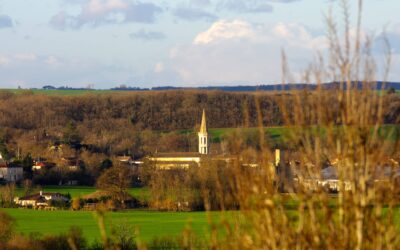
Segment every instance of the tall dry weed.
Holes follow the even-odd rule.
[[[243,168],[243,156],[229,164],[234,173],[230,181],[241,209],[236,219],[226,219],[225,237],[217,236],[220,229],[215,229],[210,241],[213,247],[224,249],[400,249],[399,225],[400,221],[395,215],[399,198],[397,191],[398,164],[393,159],[398,151],[398,140],[391,126],[384,125],[383,102],[386,93],[377,88],[378,68],[371,52],[373,37],[363,35],[361,22],[363,1],[359,0],[355,31],[351,28],[349,7],[350,1],[342,0],[343,28],[341,33],[331,14],[327,16],[327,36],[329,47],[328,53],[317,53],[316,60],[305,72],[302,81],[315,84],[317,89],[300,91],[294,90],[283,93],[277,93],[277,101],[286,126],[291,128],[283,146],[286,157],[276,169],[274,162],[274,146],[265,141],[262,110],[258,110],[261,146],[259,166],[251,170]],[[321,170],[327,167],[335,169],[338,175],[338,194],[328,193],[325,187],[317,184],[321,176]],[[385,40],[386,54],[381,77],[384,87],[391,61],[390,48]],[[282,53],[282,66],[283,82],[294,82],[286,61],[286,54]],[[335,82],[329,90],[323,83],[328,81]]]

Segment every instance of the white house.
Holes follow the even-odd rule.
[[[10,166],[3,158],[1,154],[0,155],[0,179],[3,179],[7,181],[8,182],[15,182],[23,179],[23,168],[18,166]]]
[[[59,193],[45,193],[41,191],[40,192],[40,193],[35,194],[26,196],[24,197],[18,197],[14,199],[14,202],[18,205],[24,207],[44,207],[48,206],[50,201],[56,201],[69,202],[69,199]]]

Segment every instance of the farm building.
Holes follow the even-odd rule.
[[[67,203],[71,200],[65,196],[59,193],[49,193],[47,192],[45,193],[41,191],[39,193],[22,197],[18,197],[14,199],[14,202],[18,205],[22,207],[34,207],[32,208],[40,207],[44,207],[51,206],[52,201],[53,202],[63,203]]]

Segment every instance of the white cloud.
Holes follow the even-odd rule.
[[[239,20],[229,21],[225,20],[221,20],[214,23],[208,30],[197,35],[193,42],[195,44],[206,44],[216,42],[223,40],[241,38],[250,38],[254,36],[254,32],[252,28],[249,23]]]
[[[18,53],[13,56],[16,60],[21,61],[27,61],[25,62],[31,61],[35,61],[37,59],[37,55],[33,53]]]
[[[38,58],[38,56],[36,54],[32,53],[17,53],[15,54],[6,54],[0,55],[0,66],[13,65],[13,64],[24,63],[28,63],[36,61]]]
[[[284,23],[280,22],[273,27],[272,32],[272,36],[278,39],[280,39],[286,42],[291,46],[303,47],[307,47],[311,49],[323,49],[328,47],[328,43],[327,39],[323,36],[314,36],[308,31],[306,27],[298,23]]]
[[[6,56],[0,55],[0,66],[4,66],[8,65],[10,61],[8,57]]]
[[[96,0],[92,0],[86,5],[84,5],[82,11],[85,16],[89,17],[94,16],[103,15],[106,13],[114,11],[125,10],[127,9],[129,5],[125,2],[121,0],[112,0],[104,1]]]
[[[299,72],[312,58],[316,49],[327,49],[327,42],[324,36],[314,35],[304,26],[298,23],[278,23],[274,25],[266,25],[254,24],[240,20],[220,20],[211,25],[209,29],[198,34],[193,40],[192,44],[174,47],[170,51],[170,62],[165,64],[169,66],[167,70],[173,70],[179,74],[183,84],[203,85],[249,83],[254,84],[261,83],[266,84],[274,82],[280,82],[281,78],[280,74],[281,64],[280,52],[283,47],[287,53],[294,70]],[[294,75],[299,75],[296,71]]]
[[[51,56],[53,55],[49,56],[45,59],[45,63],[51,66],[55,67],[61,65],[61,63],[59,59],[55,56]]]
[[[159,62],[155,64],[154,71],[156,73],[160,73],[164,71],[165,67],[163,63],[161,62]]]

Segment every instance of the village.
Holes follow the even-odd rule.
[[[158,152],[140,159],[135,159],[131,156],[120,156],[116,158],[118,166],[124,168],[134,176],[139,181],[135,184],[141,186],[139,172],[143,172],[143,168],[152,168],[162,171],[187,171],[191,168],[202,168],[206,164],[213,164],[210,162],[220,162],[227,166],[238,160],[241,165],[252,170],[256,174],[261,174],[267,168],[273,169],[275,173],[275,184],[280,193],[295,193],[299,190],[307,190],[312,193],[321,190],[333,194],[340,192],[351,191],[353,183],[349,180],[339,178],[337,162],[328,162],[319,170],[310,163],[303,165],[298,161],[290,158],[291,154],[282,149],[276,148],[272,153],[273,160],[264,166],[255,160],[245,159],[233,154],[215,154],[210,150],[212,138],[208,135],[206,113],[203,109],[200,128],[198,134],[198,152]],[[123,207],[112,205],[114,193],[104,190],[100,190],[90,194],[86,195],[74,201],[69,194],[46,192],[41,191],[24,196],[13,198],[13,203],[18,207],[49,210],[60,209],[73,209],[94,210],[103,204],[108,204],[108,210],[146,207],[146,202],[140,201],[131,195],[124,193],[122,199]],[[398,162],[392,159],[390,164],[384,164],[375,168],[371,175],[369,186],[387,186],[393,178],[400,185],[400,170]],[[83,162],[79,158],[70,157],[61,159],[62,167],[44,160],[33,161],[31,168],[33,175],[53,168],[72,173],[71,177],[82,171]],[[7,161],[0,155],[0,178],[3,183],[13,183],[22,185],[25,175],[23,167]],[[58,186],[80,186],[78,179],[70,178],[59,182]],[[176,204],[189,204],[184,200],[176,200]],[[59,144],[57,150],[63,147]]]

